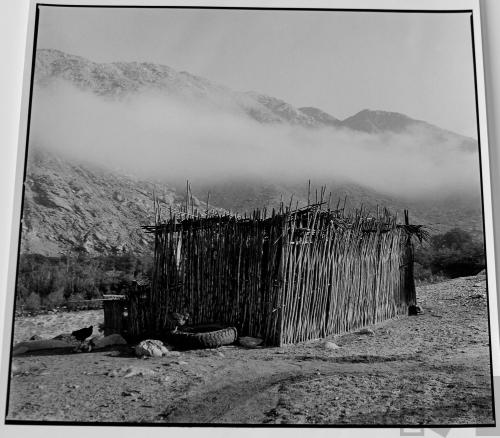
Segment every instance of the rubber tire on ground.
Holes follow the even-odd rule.
[[[196,328],[190,329],[189,331],[185,330],[179,330],[170,334],[169,341],[173,344],[180,347],[196,349],[207,348],[216,348],[234,343],[237,338],[237,331],[235,327],[228,327],[212,331],[207,331],[195,332]]]

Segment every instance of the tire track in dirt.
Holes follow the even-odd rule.
[[[159,417],[159,421],[170,423],[195,423],[260,424],[268,422],[268,418],[280,403],[280,394],[282,390],[292,385],[333,378],[342,375],[355,375],[372,372],[370,365],[379,361],[378,371],[386,373],[400,373],[404,369],[406,373],[420,364],[413,362],[399,362],[390,364],[376,355],[371,360],[369,356],[364,356],[361,361],[318,361],[299,358],[299,362],[281,362],[278,367],[274,364],[264,361],[259,364],[254,363],[254,369],[252,378],[248,380],[248,375],[233,373],[229,370],[221,377],[212,382],[200,395],[199,388],[195,388],[162,413]]]

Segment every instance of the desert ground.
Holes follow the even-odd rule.
[[[247,349],[235,344],[211,350],[173,351],[163,358],[136,359],[129,346],[87,353],[69,353],[37,352],[13,358],[7,420],[24,421],[162,423],[289,424],[364,425],[493,425],[490,357],[485,276],[460,278],[416,288],[418,300],[424,311],[421,315],[401,317],[371,326],[366,331],[348,333],[290,346]],[[16,318],[14,338],[15,342],[29,339],[33,335],[49,337],[103,321],[102,311],[84,311]]]

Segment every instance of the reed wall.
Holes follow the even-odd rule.
[[[248,218],[230,216],[192,217],[181,220],[172,215],[165,223],[158,216],[156,225],[144,228],[155,235],[154,270],[150,292],[142,299],[131,303],[130,317],[134,332],[163,333],[170,329],[167,312],[190,312],[190,324],[220,323],[237,327],[240,335],[263,337],[270,346],[304,341],[346,331],[406,313],[408,304],[415,302],[412,265],[412,235],[420,233],[420,227],[397,225],[395,219],[387,214],[374,219],[360,213],[347,217],[340,213],[310,207],[304,210],[281,212],[267,217],[258,211]]]

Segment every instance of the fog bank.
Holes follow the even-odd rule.
[[[45,148],[68,155],[74,159],[87,161],[136,174],[142,178],[161,179],[168,183],[177,183],[187,180],[210,183],[222,180],[257,177],[271,182],[332,181],[350,181],[387,194],[408,197],[424,197],[429,194],[454,194],[462,192],[477,192],[479,185],[479,166],[478,153],[459,151],[456,145],[447,138],[437,141],[422,130],[399,134],[364,134],[345,129],[311,129],[295,126],[259,124],[238,111],[151,95],[137,95],[121,101],[107,99],[80,91],[66,84],[58,83],[57,87],[37,88],[34,94],[30,139],[31,146]]]

